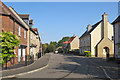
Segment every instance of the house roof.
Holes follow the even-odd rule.
[[[32,29],[34,28],[30,28],[30,32],[31,30],[35,35],[39,35]]]
[[[36,31],[38,35],[39,33],[37,28],[32,28],[34,32],[35,31]]]
[[[99,24],[100,23],[102,22],[102,20],[93,25],[91,30],[89,31],[85,31],[81,37],[80,38],[84,36],[89,35]]]
[[[33,30],[37,32],[37,33],[39,37],[39,33],[37,28],[32,28]],[[39,39],[40,41],[40,36]]]
[[[72,42],[76,36],[73,37],[72,37],[67,41],[63,42],[64,44],[68,44]]]
[[[28,30],[23,24],[12,12],[4,3],[0,1],[1,6],[0,4],[1,7],[2,5],[2,10],[0,10],[0,14],[3,15],[11,16],[13,18],[24,28],[27,30]]]
[[[114,24],[116,24],[114,23],[120,22],[120,16],[118,16],[116,20],[111,23]]]
[[[32,24],[33,26],[33,19],[31,19],[30,21],[29,19],[29,24]]]
[[[29,20],[29,14],[20,14],[18,15],[22,18],[28,18]]]

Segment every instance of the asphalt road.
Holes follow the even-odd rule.
[[[48,67],[44,69],[40,70],[39,70],[36,72],[31,73],[19,76],[16,76],[16,78],[27,78],[25,79],[30,78],[28,79],[33,78],[47,78],[45,79],[50,78],[48,79],[52,78],[61,80],[66,78],[67,80],[67,78],[72,79],[70,78],[91,79],[108,79],[106,78],[111,79],[120,79],[120,76],[118,76],[120,71],[120,65],[117,64],[113,62],[109,62],[104,59],[100,58],[91,58],[78,56],[67,54],[54,54],[52,52],[49,60]]]

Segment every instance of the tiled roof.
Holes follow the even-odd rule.
[[[37,28],[36,28],[32,28],[33,30],[37,32],[38,35],[39,33]]]
[[[74,39],[76,37],[72,37],[67,41],[63,43],[66,44],[71,43]]]
[[[84,36],[89,35],[99,24],[100,23],[102,22],[102,20],[93,25],[91,30],[89,31],[85,31],[81,37],[80,38]]]
[[[116,17],[118,18],[111,24],[116,24],[114,23],[120,22],[120,16]]]
[[[32,28],[33,30],[37,32],[37,33],[39,37],[39,33],[37,28]],[[40,36],[39,39],[40,41]]]

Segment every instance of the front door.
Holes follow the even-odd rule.
[[[25,61],[25,48],[23,48],[22,52],[23,50],[23,61]]]
[[[20,62],[21,54],[21,48],[19,48],[18,51],[18,62]]]
[[[108,58],[109,58],[109,48],[108,47],[104,47],[103,52],[104,55]]]

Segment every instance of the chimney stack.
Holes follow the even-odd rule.
[[[72,36],[75,37],[75,34]]]
[[[87,27],[87,31],[91,30],[92,28],[93,27],[89,24]]]
[[[107,38],[108,38],[108,14],[104,13],[102,16],[103,23],[102,28],[102,37]]]

